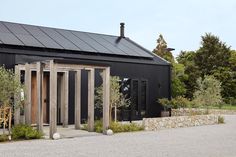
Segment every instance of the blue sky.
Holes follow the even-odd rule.
[[[53,27],[99,33],[106,34],[119,35],[119,22],[126,22],[125,31],[125,35],[137,42],[149,50],[153,50],[156,45],[156,40],[158,37],[159,33],[162,33],[167,42],[169,47],[175,48],[174,54],[175,56],[182,50],[195,50],[199,48],[201,39],[201,35],[203,35],[207,32],[210,32],[220,37],[221,40],[225,42],[234,49],[236,49],[236,0],[173,0],[92,0],[49,0],[4,0],[6,1],[1,1],[0,20]]]

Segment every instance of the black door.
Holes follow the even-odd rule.
[[[131,82],[131,119],[134,120],[138,120],[143,118],[146,117],[147,113],[148,99],[148,81],[144,79],[133,79]]]

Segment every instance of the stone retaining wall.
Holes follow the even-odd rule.
[[[143,125],[146,131],[154,131],[164,129],[173,128],[188,127],[206,125],[210,125],[217,124],[218,122],[218,115],[197,115],[195,116],[181,116],[173,117],[155,118],[144,118],[143,121]]]
[[[201,115],[211,114],[222,115],[235,115],[236,113],[236,111],[232,110],[226,110],[214,109],[210,109],[209,108],[208,113],[206,109],[190,108],[192,109],[186,108],[182,108],[180,109],[172,109],[171,114],[173,116],[186,116]]]

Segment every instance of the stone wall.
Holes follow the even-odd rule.
[[[197,115],[195,116],[181,116],[173,117],[155,118],[144,118],[143,121],[143,125],[146,131],[154,131],[164,129],[173,128],[188,127],[206,125],[210,125],[217,124],[218,122],[218,115]]]
[[[180,109],[172,109],[171,114],[173,116],[186,116],[201,115],[211,114],[222,115],[229,115],[236,114],[236,111],[232,110],[224,110],[214,109],[210,109],[209,108],[208,113],[206,109],[192,108],[191,109],[187,108],[182,108]]]

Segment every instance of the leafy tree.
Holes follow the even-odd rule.
[[[185,84],[184,85],[184,80],[186,80],[188,76],[184,73],[184,66],[183,64],[179,64],[175,63],[173,64],[172,73],[172,97],[175,97],[185,95],[186,91]]]
[[[0,107],[14,107],[14,105],[19,105],[20,103],[20,98],[14,101],[16,102],[14,104],[13,100],[14,100],[13,98],[15,94],[20,94],[21,90],[23,89],[21,84],[19,80],[17,78],[13,71],[14,70],[8,70],[4,68],[6,67],[0,67]]]
[[[121,85],[119,83],[120,78],[116,76],[111,76],[110,79],[110,112],[109,110],[110,120],[112,117],[112,111],[114,108],[115,116],[115,122],[117,119],[117,108],[124,106],[128,107],[130,104],[130,100],[125,98],[127,97],[122,93],[120,91]],[[103,93],[103,85],[102,85],[95,89],[95,108],[102,109]]]
[[[182,80],[185,86],[186,90],[185,96],[190,99],[194,98],[193,97],[193,94],[197,87],[196,79],[200,77],[200,72],[198,66],[196,66],[195,61],[194,61],[196,53],[193,51],[181,51],[181,52],[176,58],[178,63],[184,65],[184,72],[186,76],[184,80]]]
[[[168,50],[167,43],[162,35],[163,34],[160,34],[158,39],[157,40],[157,45],[155,49],[153,50],[153,54],[154,53],[163,58],[171,63],[174,63],[174,58],[171,52]]]
[[[197,66],[198,66],[202,73],[202,76],[207,75],[211,75],[213,70],[215,70],[219,67],[228,67],[229,65],[230,51],[230,47],[229,47],[216,36],[213,35],[209,33],[208,33],[204,35],[206,36],[202,36],[202,40],[200,49],[197,52],[195,58],[195,62]]]
[[[203,106],[207,108],[207,110],[209,106],[218,105],[220,105],[222,101],[221,92],[221,82],[217,80],[214,76],[206,75],[205,75],[203,80],[201,77],[197,79],[197,82],[198,88],[194,93],[194,100],[193,100],[195,104],[200,104],[198,105]]]
[[[227,99],[230,97],[235,97],[236,85],[235,79],[236,77],[234,66],[235,62],[234,55],[235,57],[234,51],[231,51],[229,47],[216,36],[215,36],[211,34],[207,34],[204,36],[202,36],[202,44],[200,48],[196,53],[195,59],[195,63],[198,67],[201,72],[201,76],[208,75],[214,75],[218,80],[222,82],[222,91],[221,93],[224,98]]]

